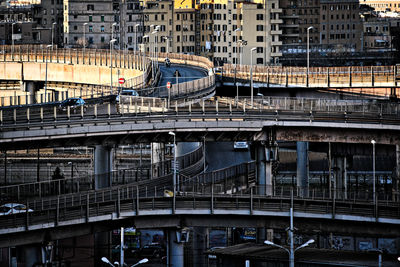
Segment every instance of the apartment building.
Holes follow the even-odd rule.
[[[142,43],[143,31],[143,22],[144,18],[143,11],[143,5],[141,1],[137,0],[123,0],[120,5],[121,14],[120,31],[120,38],[121,40],[120,45],[120,49],[124,49],[138,51],[138,44]]]
[[[372,7],[376,10],[375,11],[381,12],[390,11],[396,12],[400,12],[400,1],[398,0],[360,0],[359,2],[360,4],[364,4]]]
[[[173,51],[177,53],[195,54],[196,50],[196,47],[200,45],[196,40],[196,25],[198,17],[196,8],[194,0],[184,0],[180,1],[174,1],[174,10],[173,19],[174,27],[172,32],[173,40]],[[197,34],[201,34],[198,31]]]
[[[169,52],[176,52],[172,44],[174,40],[172,39],[173,33],[173,24],[174,26],[173,17],[173,2],[169,0],[163,1],[153,0],[144,2],[143,15],[144,15],[143,28],[143,34],[145,39],[142,42],[146,44],[144,46],[147,52],[153,51],[160,52]],[[137,39],[139,42],[143,40]]]
[[[320,0],[320,44],[322,45],[322,49],[327,49],[328,51],[341,52],[350,52],[361,51],[362,31],[362,21],[359,14],[360,10],[358,0]]]
[[[377,50],[381,51],[390,50],[391,48],[391,41],[392,37],[390,33],[390,20],[374,18],[363,22],[363,50],[366,51],[377,51]]]
[[[279,64],[279,59],[282,55],[281,50],[282,41],[280,40],[282,32],[281,29],[281,25],[283,21],[280,17],[282,10],[279,6],[279,0],[273,0],[269,1],[263,1],[262,3],[252,4],[243,4],[242,11],[241,30],[242,28],[241,34],[242,40],[247,40],[247,47],[245,45],[242,53],[247,56],[243,56],[243,64],[251,64],[251,56],[250,52],[252,48],[256,48],[253,58],[253,64],[262,65],[274,65]]]
[[[63,11],[64,17],[64,22],[63,26],[64,30],[64,45],[71,47],[82,47],[85,43],[87,47],[98,48],[108,48],[110,44],[109,43],[113,38],[118,39],[114,46],[119,46],[119,38],[120,6],[119,2],[114,2],[110,0],[89,0],[85,1],[73,0],[64,0],[64,7]]]
[[[199,54],[210,59],[212,62],[214,55],[213,50],[214,28],[213,30],[214,0],[208,1],[201,1],[200,5],[196,6],[198,11],[197,16],[199,16],[196,21],[196,27],[199,29],[196,29],[197,33],[195,33],[200,35],[199,37],[200,49]]]
[[[54,44],[59,40],[60,30],[59,25],[62,25],[62,4],[56,1],[45,0],[40,3],[36,1],[34,2],[25,1],[23,2],[15,1],[11,3],[7,3],[3,2],[0,6],[0,38],[2,44],[11,44],[14,38],[14,44],[25,44],[29,43],[42,44],[48,44],[52,43],[51,39],[52,35]]]
[[[236,63],[238,55],[236,55],[236,40],[239,40],[240,34],[234,31],[241,28],[237,23],[237,16],[235,8],[237,4],[230,0],[226,1],[221,1],[212,4],[211,8],[213,8],[212,21],[211,27],[213,30],[211,38],[212,39],[211,46],[211,51],[213,52],[213,56],[214,64],[218,65],[222,65],[224,63]]]

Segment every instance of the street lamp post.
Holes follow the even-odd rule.
[[[51,47],[53,47],[53,45],[49,45],[46,47],[46,51],[45,66],[45,99],[44,99],[46,104],[47,100],[47,68],[48,70],[47,66],[48,64],[47,61],[48,63],[47,57],[48,59],[48,49]]]
[[[51,39],[51,43],[52,49],[53,51],[54,36],[54,29],[56,24],[57,26],[57,22],[53,22],[52,24]]]
[[[253,53],[257,48],[255,47],[250,50],[251,52],[251,63],[250,74],[251,82],[250,80],[251,84],[251,107],[253,107]]]
[[[12,43],[12,53],[14,53],[14,25],[17,23],[15,22],[13,23],[12,24],[12,37],[11,35]]]
[[[307,88],[309,84],[309,34],[310,30],[314,28],[315,27],[311,26],[307,28]]]
[[[86,35],[85,37],[86,33],[86,25],[88,25],[88,23],[84,23],[83,26],[83,50],[85,54],[86,40]]]
[[[371,141],[373,148],[373,202],[375,205],[376,201],[376,172],[375,167],[376,169],[375,156],[375,146],[376,142],[375,140],[371,140]]]
[[[134,46],[134,54],[136,54],[137,46],[137,29],[140,25],[141,24],[136,24],[135,27],[135,31]]]
[[[142,90],[144,89],[145,77],[145,71],[146,73],[145,64],[145,56],[146,52],[145,39],[148,39],[149,41],[149,37],[150,36],[146,35],[141,39],[143,39],[144,49],[142,57],[143,73],[143,79],[142,86]]]
[[[111,30],[111,40],[114,40],[114,28],[117,24],[115,21],[112,25]]]
[[[294,254],[297,250],[301,249],[310,245],[310,244],[315,242],[314,239],[311,239],[307,241],[307,242],[300,246],[295,249],[291,246],[290,250],[282,246],[276,244],[268,240],[264,241],[264,244],[280,248],[286,251],[289,255],[289,265],[290,267],[294,267]],[[293,242],[292,240],[291,242]]]
[[[176,134],[174,132],[170,131],[169,134],[173,136],[174,148],[174,154],[173,171],[173,191],[175,197],[176,187]]]
[[[158,66],[158,56],[157,56],[158,54],[156,50],[157,50],[157,36],[158,30],[155,30],[151,33],[154,34],[154,38],[153,51],[154,49],[153,56],[153,61],[155,61],[155,64],[153,64],[152,74],[153,80],[155,76],[155,72],[157,68],[156,63]]]
[[[167,57],[168,59],[169,47],[169,36],[164,36],[163,38],[165,39],[167,44],[167,48],[166,53],[167,53]]]
[[[240,31],[240,28],[235,29],[234,31],[236,35],[236,50],[235,67],[235,78],[236,92],[236,96],[237,100],[235,101],[238,101],[239,97],[239,90],[237,80],[237,71],[238,57],[239,53],[238,55],[238,44],[239,42],[237,32]],[[240,63],[242,63],[241,61]]]
[[[111,73],[110,82],[110,94],[114,93],[113,92],[113,84],[112,80],[113,76],[112,67],[113,69],[112,57],[112,53],[114,42],[118,41],[116,39],[112,39],[111,41],[110,39],[110,75]]]

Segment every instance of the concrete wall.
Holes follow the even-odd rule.
[[[57,82],[67,82],[91,84],[104,84],[109,85],[111,76],[110,73],[110,68],[106,66],[82,65],[75,64],[75,65],[55,63],[48,63],[47,78],[48,82],[52,81]],[[46,64],[39,62],[0,62],[0,80],[13,80],[36,81],[44,81],[46,76]],[[122,69],[113,68],[113,83],[117,84],[119,77],[123,77],[127,80],[142,75],[141,71],[133,69]],[[121,75],[118,76],[118,70]]]

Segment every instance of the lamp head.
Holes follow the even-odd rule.
[[[141,264],[145,263],[149,261],[147,258],[145,258],[141,260],[137,263]]]
[[[117,24],[117,22],[115,22],[111,25],[116,26]]]
[[[315,27],[311,26],[307,28],[308,31],[312,29],[315,29],[313,28]]]
[[[136,24],[135,27],[141,26],[140,25],[140,24]]]
[[[106,257],[102,257],[101,260],[105,263],[110,264],[111,263]]]
[[[250,52],[251,51],[252,52],[256,50],[258,48],[255,47],[251,48]]]
[[[113,43],[117,41],[117,39],[114,39],[110,40],[110,43]]]
[[[85,26],[89,24],[87,23],[82,24]]]
[[[56,25],[57,25],[57,22],[54,22],[51,24]]]
[[[174,136],[175,136],[175,133],[171,131],[167,134]]]
[[[47,45],[47,48],[53,47],[53,45]]]
[[[265,239],[264,244],[269,245],[276,245],[274,243],[268,240],[266,240]]]
[[[373,145],[377,143],[376,142],[373,138],[371,141],[371,142]]]

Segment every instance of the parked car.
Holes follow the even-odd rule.
[[[138,256],[141,258],[160,259],[161,259],[166,255],[166,251],[164,247],[161,244],[157,243],[152,243],[142,247],[138,252]]]
[[[247,150],[249,147],[247,142],[245,141],[237,141],[239,142],[234,142],[234,150]]]
[[[85,105],[85,101],[81,98],[68,98],[60,103],[59,105],[59,109],[63,111],[66,111],[69,106],[71,108],[69,109],[75,113],[76,113],[77,110],[81,108],[80,107]],[[86,112],[86,107],[84,107],[84,112]]]
[[[21,213],[25,213],[27,210],[27,209],[26,205],[17,203],[8,203],[1,206],[0,207],[0,216],[7,215],[9,215]],[[33,210],[32,209],[28,209],[28,212],[33,212]]]
[[[126,89],[128,90],[123,90],[117,95],[115,101],[117,102],[115,103],[120,103],[120,96],[133,96],[138,97],[139,95],[137,91],[133,89]]]

